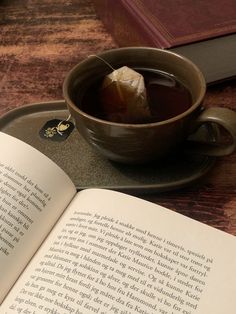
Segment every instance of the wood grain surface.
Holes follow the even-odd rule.
[[[0,115],[1,115],[16,107],[35,102],[62,99],[62,83],[67,72],[77,63],[87,56],[104,50],[118,47],[96,15],[92,1],[85,0],[0,0]],[[172,192],[167,192],[143,197],[151,201],[158,203],[183,214],[227,232],[236,235],[236,154],[227,157],[219,158],[215,166],[204,179],[190,187]],[[236,80],[231,80],[208,88],[205,100],[205,107],[216,106],[226,107],[236,110]]]

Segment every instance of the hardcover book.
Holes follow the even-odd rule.
[[[168,209],[133,196],[103,189],[88,189],[77,192],[74,185],[68,176],[46,156],[27,144],[15,138],[0,132],[0,281],[0,314],[21,313],[61,313],[84,314],[94,313],[105,314],[128,314],[135,313],[152,314],[157,313],[170,314],[211,314],[234,313],[236,308],[236,240],[234,236],[208,226]]]
[[[159,48],[168,49],[185,56],[192,60],[202,71],[206,79],[207,83],[210,83],[232,77],[236,75],[236,60],[235,56],[236,48],[236,0],[226,0],[223,2],[220,0],[206,1],[182,0],[94,0],[95,7],[99,16],[104,23],[107,29],[113,36],[117,43],[121,46],[150,46]]]

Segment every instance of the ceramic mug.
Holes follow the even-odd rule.
[[[226,108],[203,108],[203,102],[206,90],[206,84],[202,74],[196,65],[186,58],[172,52],[160,49],[144,47],[128,47],[109,50],[98,54],[99,58],[93,57],[89,57],[78,64],[69,72],[65,79],[63,86],[63,92],[65,101],[70,112],[75,121],[76,126],[79,132],[86,141],[98,152],[109,159],[120,162],[127,163],[141,163],[162,158],[178,148],[190,147],[195,152],[212,156],[221,156],[231,154],[236,148],[236,112]],[[113,68],[118,68],[125,65],[132,68],[143,68],[161,71],[174,75],[188,90],[191,94],[192,102],[190,107],[185,112],[164,121],[150,123],[136,124],[119,123],[104,120],[83,111],[81,104],[84,94],[93,83],[99,78],[103,77],[109,73],[111,70],[100,58],[111,64]],[[220,129],[225,129],[230,136],[231,140],[224,143],[219,142],[199,143],[188,140],[189,136],[193,134],[202,124],[211,126],[212,124],[221,126]],[[93,106],[98,106],[95,100]]]

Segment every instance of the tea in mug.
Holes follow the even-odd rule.
[[[191,106],[192,101],[191,94],[187,88],[173,75],[157,70],[146,68],[134,68],[134,70],[141,74],[144,78],[148,103],[150,110],[150,116],[138,121],[132,121],[132,123],[150,123],[164,121],[179,115],[189,109]],[[88,88],[77,103],[77,106],[86,113],[101,119],[110,121],[103,109],[101,93],[101,87],[104,78],[100,78]]]

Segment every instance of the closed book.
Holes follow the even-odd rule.
[[[108,30],[120,46],[148,46],[167,49],[183,55],[192,60],[202,71],[206,79],[207,83],[211,83],[236,76],[236,0],[209,0],[211,1],[195,0],[94,0],[95,7],[99,16]]]

